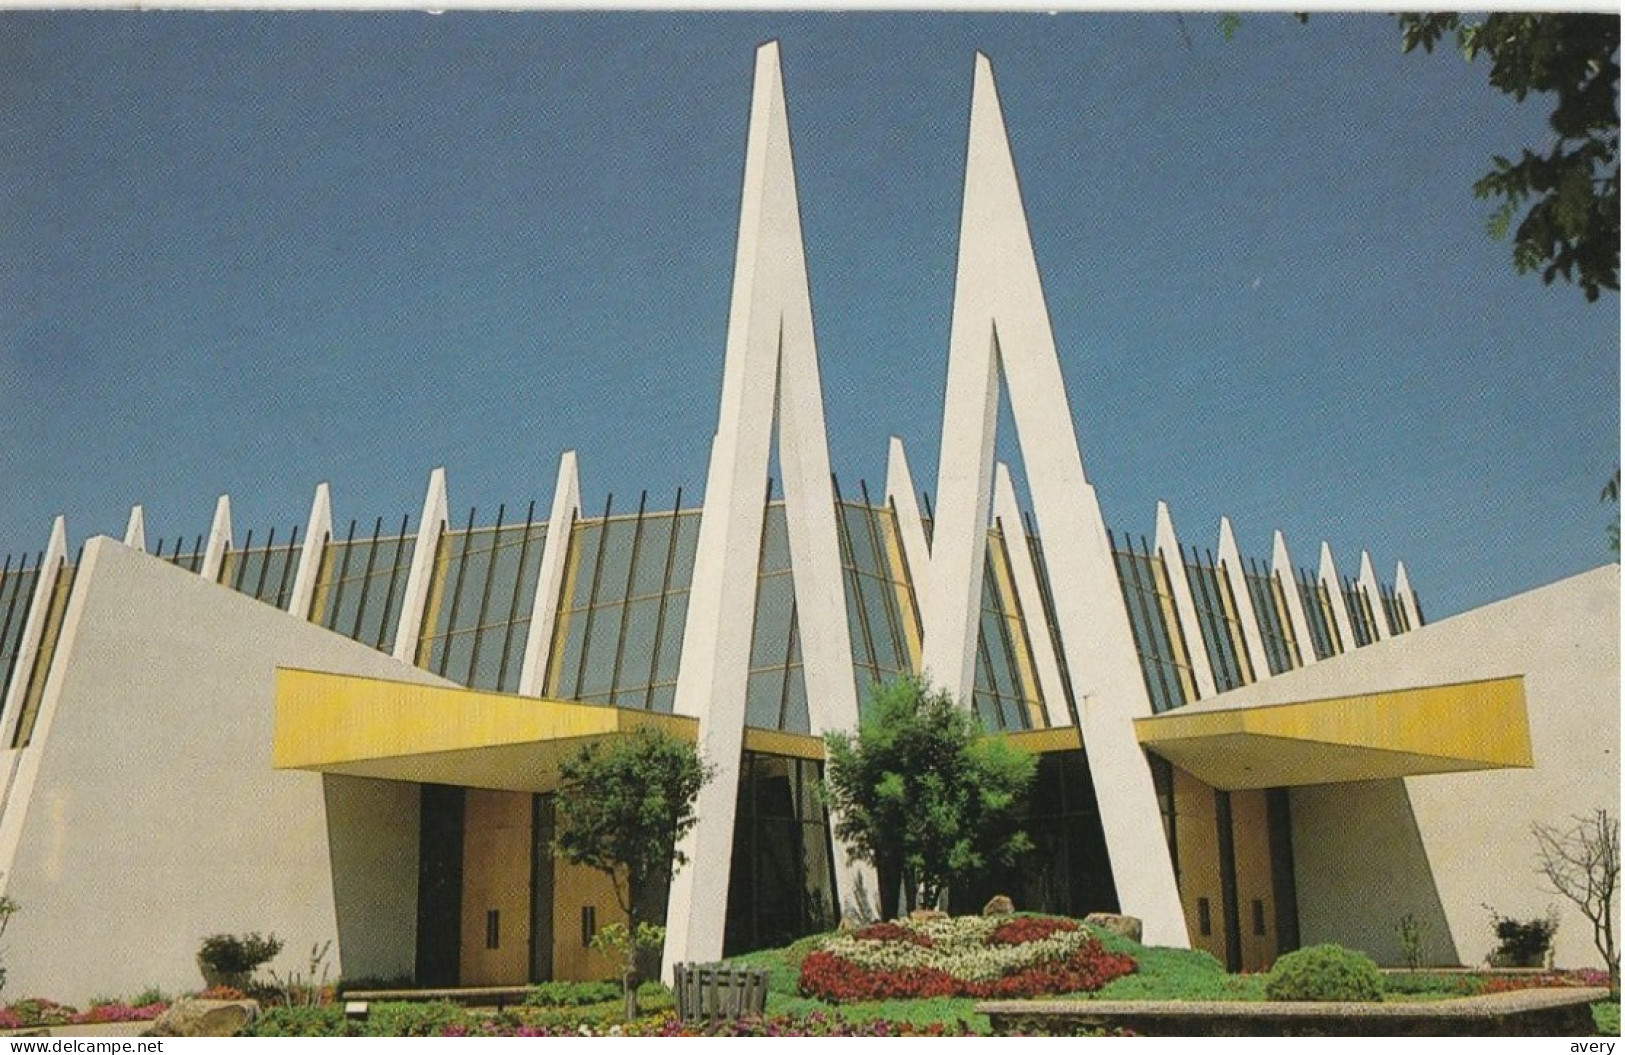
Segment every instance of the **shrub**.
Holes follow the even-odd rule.
[[[622,988],[619,982],[606,980],[590,982],[550,981],[531,985],[524,1002],[529,1006],[554,1007],[570,1007],[600,1003],[616,1000],[622,996]]]
[[[1372,1002],[1381,1000],[1384,989],[1383,978],[1375,963],[1366,954],[1334,944],[1321,944],[1289,953],[1279,958],[1269,973],[1265,988],[1266,997],[1271,1000],[1288,1001],[1345,1001]]]
[[[255,932],[243,935],[217,934],[206,937],[203,941],[198,956],[200,963],[224,976],[241,976],[248,975],[275,957],[283,949],[283,943],[274,933],[267,936]]]
[[[1499,945],[1491,955],[1491,963],[1496,966],[1540,966],[1558,927],[1557,913],[1555,907],[1549,907],[1546,916],[1525,921],[1503,916],[1490,907],[1495,932]]]

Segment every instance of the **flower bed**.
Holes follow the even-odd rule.
[[[83,1011],[45,999],[26,999],[0,1009],[0,1030],[9,1030],[70,1025],[98,1024],[150,1020],[157,1018],[169,1005],[164,1000],[134,1006],[119,1000],[97,1004]]]
[[[1137,968],[1128,955],[1107,952],[1096,938],[1074,921],[1056,917],[1025,916],[1012,918],[970,917],[879,924],[832,939],[803,959],[799,982],[801,993],[835,1003],[879,999],[948,997],[1011,998],[1094,990]]]

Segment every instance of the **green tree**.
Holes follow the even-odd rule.
[[[628,917],[624,927],[609,926],[600,951],[620,955],[628,1018],[637,1016],[638,952],[661,944],[665,931],[658,917],[662,907],[651,904],[669,884],[672,874],[687,861],[675,845],[695,824],[694,802],[712,770],[702,762],[695,747],[651,726],[642,726],[629,737],[590,742],[561,764],[560,803],[561,826],[554,845],[555,853],[569,862],[594,868],[610,878],[618,904]]]
[[[991,866],[1012,864],[1033,845],[1022,828],[1027,792],[1036,771],[1036,759],[999,736],[981,735],[977,720],[948,693],[906,677],[874,688],[866,702],[858,734],[830,733],[825,738],[827,756],[825,794],[837,817],[835,833],[848,844],[854,857],[874,865],[878,876],[881,915],[895,915],[899,886],[907,909],[935,905],[950,883],[975,877]]]
[[[1542,152],[1524,148],[1517,159],[1494,156],[1492,170],[1474,184],[1478,197],[1502,201],[1490,220],[1490,232],[1500,238],[1513,230],[1513,262],[1520,273],[1538,270],[1547,284],[1559,277],[1577,284],[1593,302],[1603,289],[1619,290],[1620,196],[1618,91],[1620,22],[1618,13],[1550,13],[1502,12],[1474,21],[1457,14],[1400,14],[1402,50],[1431,52],[1438,41],[1450,34],[1469,62],[1482,53],[1489,60],[1491,85],[1522,103],[1532,92],[1556,97],[1549,120],[1554,139]]]

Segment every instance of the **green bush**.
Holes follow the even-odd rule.
[[[622,985],[617,981],[604,980],[585,982],[551,981],[535,984],[529,987],[525,1001],[527,1006],[554,1007],[570,1007],[593,1004],[616,1000],[622,996]]]
[[[1381,1000],[1384,990],[1383,978],[1375,963],[1366,954],[1333,944],[1321,944],[1289,953],[1279,958],[1269,973],[1265,985],[1266,999],[1281,1001],[1344,1001],[1373,1002]]]
[[[248,975],[277,956],[284,944],[274,933],[265,937],[256,932],[243,935],[221,934],[210,935],[203,940],[198,957],[201,963],[227,976]]]
[[[241,1035],[261,1037],[334,1037],[361,1034],[357,1023],[346,1022],[341,1004],[317,1006],[280,1006],[266,1010],[250,1023]]]

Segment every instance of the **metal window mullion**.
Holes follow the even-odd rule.
[[[682,490],[679,486],[671,515],[672,523],[665,565],[662,576],[662,588],[657,605],[656,624],[648,678],[649,690],[645,696],[645,710],[652,701],[653,688],[659,675],[659,657],[663,649],[668,600],[671,593],[671,579],[680,529]]]
[[[893,528],[898,534],[896,550],[901,567],[892,569],[897,582],[906,586],[905,592],[916,629],[916,638],[923,638],[923,622],[919,606],[918,592],[922,584],[916,582],[914,569],[909,565],[907,554],[902,544],[898,512],[894,501],[888,499],[887,507],[891,513]],[[913,665],[912,656],[909,664]]]
[[[466,568],[473,539],[474,520],[476,513],[475,507],[471,507],[463,536],[452,592],[452,600],[447,617],[446,628],[442,636],[442,653],[436,673],[444,678],[448,666],[453,634],[456,630],[462,591],[465,579]]]
[[[358,599],[357,610],[350,637],[354,640],[359,641],[366,605],[375,568],[381,535],[382,517],[378,516],[375,521],[375,526],[361,583],[361,594]]]
[[[1029,728],[1040,728],[1033,721],[1033,709],[1025,706],[1028,702],[1036,703],[1038,713],[1043,714],[1043,695],[1033,660],[1030,641],[1023,637],[1020,651],[1016,647],[1015,636],[1011,629],[1012,618],[1020,631],[1025,635],[1025,616],[1015,589],[1015,580],[1009,557],[1009,538],[1002,520],[995,518],[999,526],[997,555],[992,557],[1003,574],[994,576],[994,593],[1000,604],[999,622],[1001,638],[1005,644],[1007,658],[1016,666],[1014,681],[1017,692],[1024,694],[1016,699],[1017,710],[1028,715]],[[1030,684],[1033,694],[1031,701],[1024,695]]]
[[[1235,654],[1236,668],[1244,686],[1257,681],[1257,673],[1253,668],[1239,617],[1239,602],[1232,588],[1226,562],[1221,559],[1215,561],[1210,551],[1209,558],[1213,563],[1216,589],[1219,594],[1224,623],[1232,650]]]
[[[1044,558],[1042,541],[1028,522],[1028,539],[1032,554],[1047,631],[1050,635],[1060,675],[1066,705],[1074,726],[1081,728],[1069,667],[1065,654],[1062,637],[1055,616],[1055,605],[1046,562]]]
[[[1123,551],[1113,550],[1125,558],[1130,582],[1127,594],[1132,596],[1132,600],[1125,598],[1127,604],[1139,608],[1138,628],[1132,609],[1130,613],[1131,631],[1135,631],[1137,650],[1140,654],[1142,679],[1146,681],[1148,690],[1157,695],[1152,683],[1160,690],[1160,700],[1166,705],[1161,709],[1167,709],[1173,698],[1169,690],[1152,633],[1151,617],[1146,597],[1146,587],[1142,580],[1140,563],[1132,549],[1132,541],[1128,541],[1129,550]],[[1122,567],[1119,563],[1119,584],[1121,589]]]
[[[275,605],[280,609],[288,603],[291,588],[290,577],[295,574],[297,566],[295,554],[299,547],[299,525],[295,524],[290,534],[290,538],[285,551],[283,568],[281,573]],[[270,557],[270,552],[267,548],[265,558],[268,563]]]
[[[1152,649],[1153,666],[1169,707],[1187,704],[1183,683],[1178,681],[1177,675],[1170,677],[1170,666],[1177,672],[1178,661],[1166,621],[1166,610],[1163,605],[1155,568],[1146,540],[1142,534],[1140,541],[1141,547],[1139,554],[1134,554],[1132,540],[1126,540],[1137,589],[1145,616],[1147,632]]]
[[[343,555],[336,569],[331,569],[325,591],[321,590],[318,583],[318,591],[321,595],[326,609],[321,623],[331,630],[336,630],[336,626],[341,592],[348,578],[349,568],[353,555],[356,520],[352,518],[350,522],[343,548]]]
[[[892,652],[896,664],[892,669],[902,669],[910,664],[903,654],[906,649],[905,638],[900,625],[901,613],[894,614],[893,605],[887,603],[888,585],[886,577],[876,575],[881,594],[883,612],[891,634]],[[860,490],[863,500],[863,516],[877,568],[890,568],[890,562],[878,534],[875,523],[876,510],[872,503],[865,480],[860,478]],[[880,667],[878,653],[875,653],[875,665],[877,672]]]
[[[1223,649],[1214,639],[1212,600],[1209,594],[1209,585],[1197,551],[1192,547],[1190,560],[1186,565],[1189,580],[1194,580],[1194,598],[1196,602],[1198,625],[1210,663],[1215,669],[1215,687],[1218,692],[1226,691],[1230,686],[1219,688],[1217,684],[1219,674],[1225,675],[1224,681],[1229,682],[1229,671],[1223,665]],[[1185,561],[1184,548],[1181,544],[1181,560]]]
[[[999,731],[1004,731],[1006,727],[996,680],[993,676],[991,658],[986,645],[985,636],[981,631],[981,615],[985,610],[978,607],[977,645],[978,659],[986,673],[988,684],[988,694],[992,697],[994,704],[993,710]],[[970,702],[971,710],[975,713],[975,698],[977,690],[973,676],[971,691],[972,698]]]
[[[391,570],[384,600],[383,615],[380,620],[379,634],[375,646],[381,650],[385,648],[384,638],[388,630],[389,613],[393,605],[401,568],[401,559],[408,531],[410,515],[404,514],[400,531],[391,560]]]
[[[634,521],[632,545],[622,591],[621,610],[615,652],[612,662],[608,701],[613,705],[619,688],[632,600],[632,585],[635,579],[641,547],[647,498],[647,489],[641,493]]]
[[[1153,650],[1153,666],[1156,671],[1158,682],[1162,687],[1165,701],[1172,707],[1187,703],[1183,684],[1170,677],[1168,667],[1177,667],[1177,658],[1165,619],[1165,613],[1151,556],[1146,540],[1141,536],[1141,552],[1136,556],[1133,551],[1132,540],[1127,540],[1135,581]]]
[[[260,577],[254,580],[254,600],[265,601],[265,578],[271,571],[271,546],[276,546],[276,528],[272,528],[265,538],[265,553],[260,554]],[[254,531],[250,527],[249,536],[242,544],[242,566],[237,569],[237,592],[241,593],[245,572],[249,571],[249,557],[254,551]]]
[[[788,712],[789,690],[791,679],[791,659],[798,636],[797,613],[792,580],[792,591],[785,645],[783,675],[781,682],[780,703],[775,728],[781,731],[785,731]]]
[[[497,678],[497,688],[500,692],[505,680],[515,634],[520,621],[518,606],[526,576],[525,571],[534,523],[535,503],[533,499],[529,504],[522,535],[513,590],[509,605],[509,613]],[[528,626],[528,616],[525,621]]]
[[[1189,640],[1189,633],[1180,621],[1180,614],[1172,592],[1171,579],[1163,553],[1150,549],[1142,535],[1142,550],[1150,566],[1153,579],[1156,584],[1158,604],[1164,615],[1172,661],[1180,677],[1181,695],[1187,704],[1199,698]]]
[[[500,504],[491,537],[490,558],[487,564],[479,608],[476,617],[467,674],[462,681],[472,687],[476,676],[477,662],[485,634],[489,603],[493,587],[494,571],[498,559],[501,543],[501,532],[506,504]],[[465,544],[465,555],[468,548]]]
[[[610,530],[610,520],[613,498],[612,493],[607,496],[600,528],[600,534],[586,606],[582,616],[584,620],[582,645],[573,690],[570,694],[570,698],[579,700],[582,680],[590,652],[599,588],[599,582]]]

